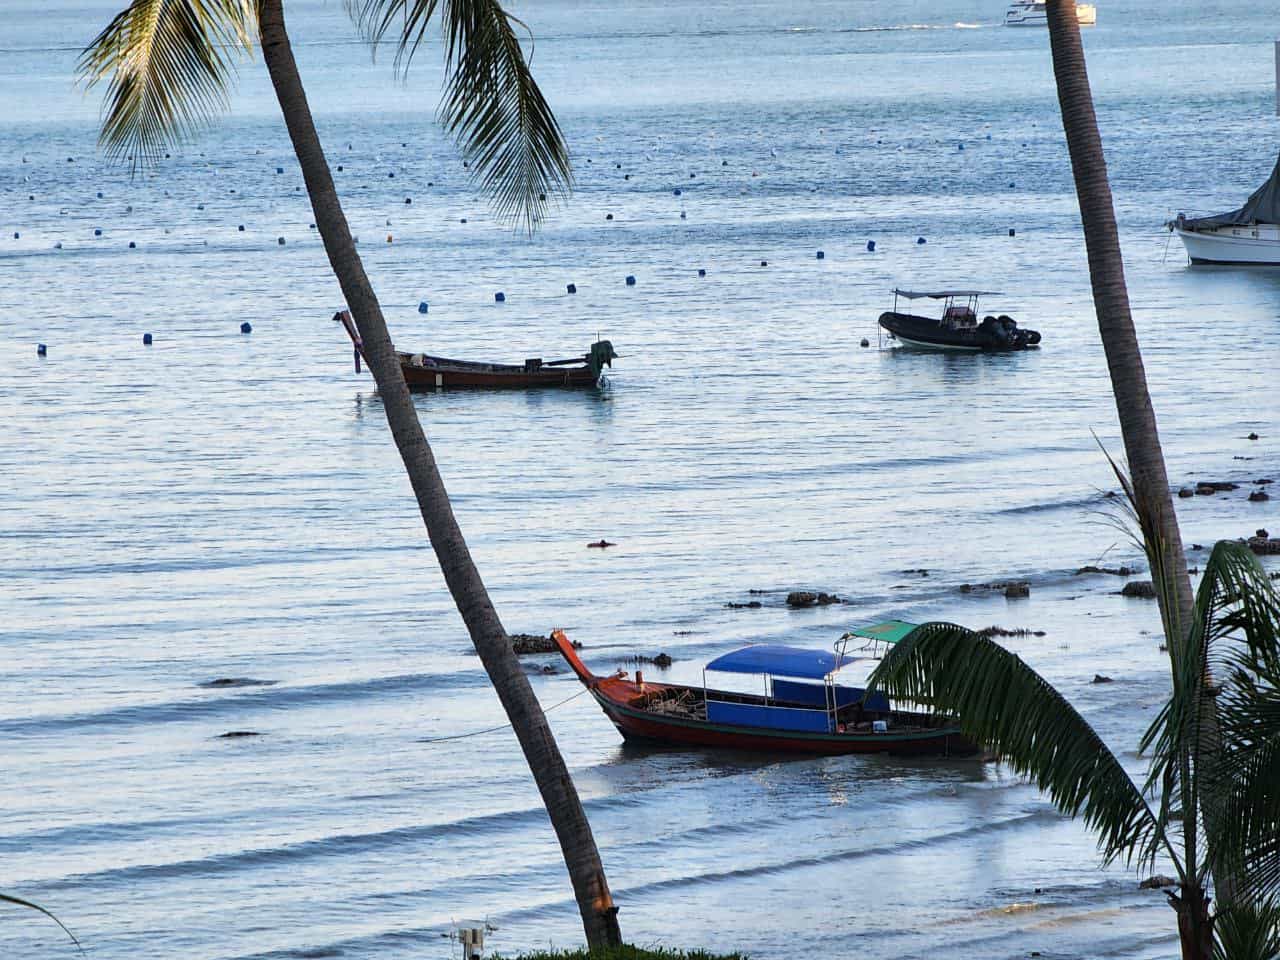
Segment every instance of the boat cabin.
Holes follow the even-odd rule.
[[[867,695],[865,680],[888,648],[917,627],[902,621],[890,621],[848,631],[836,644],[832,652],[773,644],[752,644],[708,662],[703,672],[703,689],[707,722],[742,726],[819,733],[839,733],[860,724],[884,731],[892,708],[884,694]],[[707,673],[755,674],[763,680],[763,696],[737,694],[708,687]]]

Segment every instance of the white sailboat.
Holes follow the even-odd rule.
[[[1188,218],[1183,213],[1165,225],[1182,240],[1192,264],[1245,265],[1265,265],[1280,266],[1280,159],[1270,177],[1238,210],[1207,217]]]
[[[1004,22],[1006,26],[1047,26],[1047,0],[1015,0],[1009,5]],[[1097,17],[1096,8],[1093,4],[1076,3],[1077,18],[1080,25],[1095,25]]]

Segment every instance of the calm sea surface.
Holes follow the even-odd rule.
[[[359,244],[400,346],[448,355],[499,359],[580,354],[599,332],[623,354],[603,391],[423,396],[417,402],[475,555],[509,631],[567,630],[602,673],[634,654],[671,653],[678,680],[743,640],[827,646],[848,626],[890,616],[1045,630],[1009,644],[1058,685],[1140,774],[1134,746],[1167,689],[1154,604],[1119,598],[1116,578],[1072,576],[1082,564],[1136,562],[1138,552],[1099,515],[1114,484],[1098,444],[1120,452],[1043,30],[1005,30],[998,0],[775,3],[567,0],[518,5],[537,35],[533,64],[573,144],[578,190],[530,242],[494,220],[432,120],[441,85],[437,49],[427,50],[403,85],[355,39],[338,0],[289,0],[300,65]],[[488,918],[493,949],[580,943],[582,932],[550,827],[510,732],[426,744],[504,721],[431,555],[369,376],[352,372],[350,344],[329,318],[340,305],[261,62],[244,64],[229,116],[144,178],[101,161],[94,145],[100,95],[73,88],[75,57],[124,0],[5,0],[0,51],[0,469],[0,888],[54,908],[97,959],[446,958],[454,921]],[[628,750],[597,708],[581,696],[550,714],[592,820],[629,940],[747,950],[753,957],[1162,957],[1176,953],[1172,911],[1121,868],[1100,869],[1091,836],[998,765],[868,758],[808,759]],[[1272,86],[1273,5],[1249,0],[1104,0],[1085,39],[1126,253],[1129,282],[1173,483],[1219,478],[1243,483],[1233,493],[1178,502],[1189,543],[1280,528],[1278,502],[1248,504],[1249,479],[1279,477],[1280,271],[1192,270],[1159,226],[1170,214],[1235,208],[1268,174],[1280,143]],[[1044,332],[1043,350],[1012,356],[942,357],[878,349],[874,322],[894,287],[947,284],[1003,290],[985,305]],[[47,920],[14,908],[0,925],[0,956],[17,960],[75,955]],[[1030,600],[958,592],[962,582],[1028,578]],[[849,605],[791,612],[784,592],[807,587],[841,594]],[[532,681],[547,707],[580,690],[563,669]],[[762,609],[725,608],[761,590]],[[218,677],[270,685],[208,687]]]

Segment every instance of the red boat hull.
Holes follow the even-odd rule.
[[[593,690],[596,700],[628,742],[654,743],[712,748],[821,755],[839,755],[864,753],[917,754],[939,756],[963,756],[975,753],[977,748],[954,728],[941,728],[935,731],[870,734],[805,734],[773,732],[760,729],[662,717],[626,707]]]
[[[401,354],[401,366],[407,385],[413,390],[470,389],[524,389],[534,387],[594,387],[600,378],[588,366],[533,369],[512,365],[468,365],[430,357],[435,363],[419,364]]]

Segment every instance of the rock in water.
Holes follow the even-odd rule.
[[[1096,684],[1102,684],[1114,682],[1112,678],[1108,676],[1099,674],[1096,673],[1091,683]]]
[[[1152,581],[1133,581],[1126,584],[1119,592],[1121,596],[1146,599],[1156,599],[1156,593]]]
[[[843,603],[842,599],[837,596],[821,592],[801,591],[792,591],[786,598],[787,605],[794,608],[802,608],[816,606],[822,606]]]
[[[1030,591],[1030,584],[1025,581],[1009,582],[1004,589],[1004,595],[1007,599],[1022,598],[1029,597]]]

